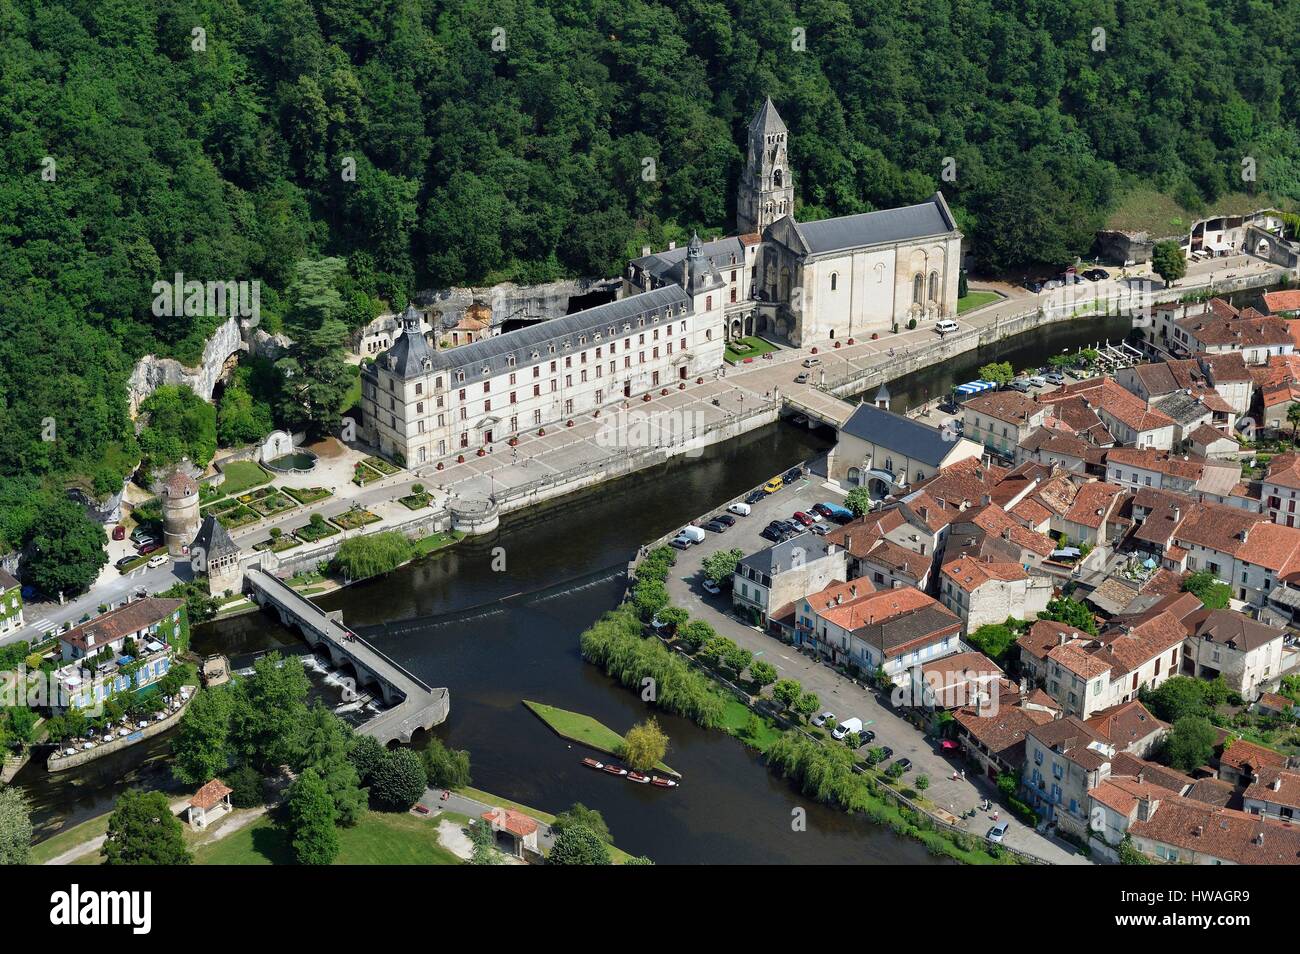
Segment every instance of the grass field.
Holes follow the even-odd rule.
[[[562,737],[608,754],[618,756],[622,745],[622,736],[593,718],[579,713],[525,700],[524,704],[554,731]],[[675,771],[661,761],[654,764],[658,770],[675,775]]]
[[[730,698],[724,707],[722,728],[734,736],[761,751],[765,751],[781,736],[781,730],[764,718],[758,717],[758,730],[751,736],[747,733],[751,716],[755,714],[746,706],[735,698]]]
[[[368,811],[353,828],[338,828],[340,851],[334,863],[338,865],[449,865],[462,863],[459,858],[438,843],[436,835],[437,819],[405,814]],[[264,817],[221,840],[195,850],[194,863],[208,865],[249,865],[294,864],[293,854],[287,833],[268,818]]]
[[[777,351],[778,347],[758,337],[750,337],[738,339],[745,344],[750,345],[749,350],[742,352],[733,350],[732,343],[728,342],[725,351],[725,359],[733,363],[739,362],[748,357],[758,357],[765,353]]]
[[[961,314],[999,300],[1002,296],[995,292],[989,291],[972,291],[957,301],[957,313]]]
[[[221,472],[226,476],[223,482],[217,490],[224,496],[237,496],[251,488],[267,483],[271,480],[271,475],[253,461],[234,461],[224,466]]]
[[[44,864],[51,859],[76,846],[105,834],[107,829],[110,814],[106,813],[95,818],[63,830],[48,839],[33,846],[30,858],[31,864]],[[91,857],[97,861],[100,855],[97,850],[91,853]]]
[[[437,532],[418,539],[412,542],[412,556],[423,556],[451,545],[463,538],[464,533],[460,531],[453,531],[449,533]]]

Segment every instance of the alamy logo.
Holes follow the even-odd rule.
[[[82,891],[78,884],[73,884],[68,891],[56,891],[51,896],[50,923],[56,926],[130,925],[136,935],[150,934],[152,898],[151,891]]]
[[[250,319],[251,325],[256,326],[260,320],[260,280],[208,281],[186,280],[182,272],[176,272],[172,281],[158,280],[152,286],[153,295],[152,312],[157,317],[197,316],[230,318],[237,317]]]

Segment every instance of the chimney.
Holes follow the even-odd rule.
[[[1063,631],[1059,631],[1057,635],[1058,635],[1058,645],[1063,646],[1067,642],[1068,638],[1068,634]]]
[[[1181,509],[1178,505],[1173,508],[1173,519],[1176,521],[1180,520],[1181,514]]]
[[[675,240],[669,242],[668,251],[675,250],[677,244]]]
[[[1263,846],[1265,838],[1265,832],[1261,829],[1253,840],[1254,844],[1259,846]]]
[[[1201,837],[1204,832],[1204,826],[1198,824],[1193,832],[1196,837]]]
[[[1274,791],[1280,791],[1282,784],[1282,780],[1279,774],[1273,781],[1270,785],[1270,788]]]
[[[855,583],[850,586],[850,598],[856,598],[857,592],[857,588]]]
[[[1150,799],[1145,796],[1141,796],[1138,801],[1138,821],[1147,821],[1152,813]]]
[[[991,505],[992,501],[991,495],[985,493],[982,498],[982,505]]]
[[[641,253],[642,257],[650,256],[651,251],[651,247],[647,245],[643,245],[641,248]]]
[[[836,595],[835,599],[835,603],[837,606],[842,604],[843,600],[843,593]]]

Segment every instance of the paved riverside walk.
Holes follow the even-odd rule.
[[[672,603],[713,628],[777,669],[779,678],[792,678],[819,697],[821,711],[831,710],[839,720],[856,716],[877,735],[871,745],[892,747],[895,758],[906,756],[915,764],[906,778],[927,774],[931,783],[924,796],[936,805],[959,816],[987,797],[997,806],[999,795],[993,783],[968,769],[966,778],[952,779],[953,772],[968,767],[964,761],[944,757],[920,730],[895,713],[874,691],[852,681],[821,661],[733,616],[730,591],[714,596],[702,590],[700,568],[704,558],[716,550],[736,547],[749,554],[770,544],[758,535],[770,520],[789,518],[795,510],[809,511],[819,501],[838,502],[837,492],[825,487],[823,475],[816,474],[755,504],[750,517],[738,517],[734,528],[722,534],[709,533],[703,543],[680,552],[666,584]],[[1010,822],[1005,842],[1008,846],[1053,864],[1088,864],[1092,861],[1067,843],[1036,832],[1001,807],[999,820]],[[969,834],[982,838],[992,823],[992,812],[981,812],[967,822]]]
[[[336,618],[328,614],[273,575],[259,568],[249,568],[245,575],[245,586],[252,590],[253,599],[261,605],[270,604],[277,610],[285,624],[297,623],[307,641],[313,648],[321,642],[325,643],[335,666],[345,661],[352,663],[360,681],[374,681],[380,686],[383,697],[391,706],[364,723],[357,731],[372,736],[382,743],[398,740],[409,743],[417,729],[429,729],[447,719],[450,703],[448,689],[431,687],[360,637],[355,635]]]

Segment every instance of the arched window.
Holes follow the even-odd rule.
[[[914,276],[913,283],[913,303],[917,305],[921,304],[923,300],[924,284],[923,277],[919,272]]]
[[[882,263],[878,263],[874,266],[878,285],[879,284],[884,282],[885,274],[885,265]]]
[[[930,301],[937,301],[938,297],[938,289],[939,285],[937,271],[931,271],[929,279],[928,297]]]
[[[774,170],[773,176],[774,178],[774,186],[781,189],[783,182],[783,174],[780,168]]]
[[[830,290],[833,291],[837,290],[837,281],[838,277],[837,273],[832,273],[830,277]]]

